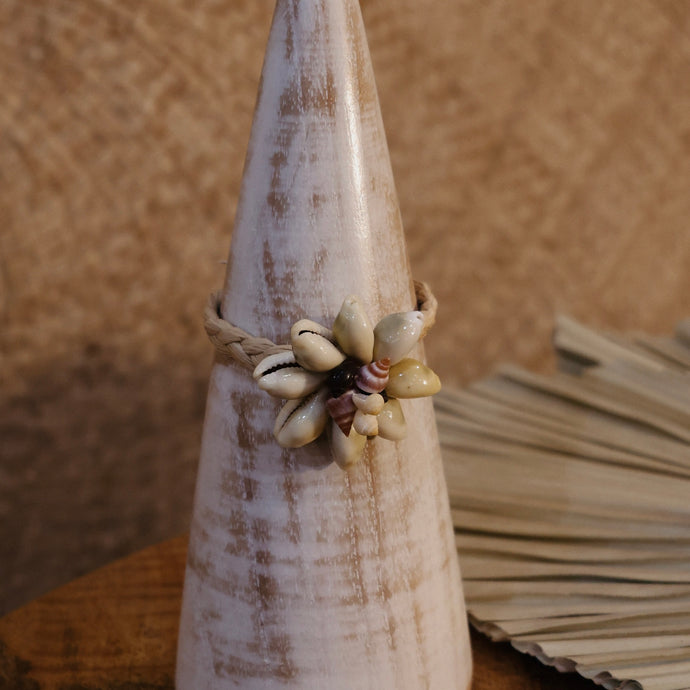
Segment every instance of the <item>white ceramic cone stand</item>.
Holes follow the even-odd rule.
[[[271,433],[281,403],[258,389],[249,372],[233,362],[217,360],[212,373],[203,437],[181,617],[176,682],[178,690],[298,688],[320,690],[467,689],[470,683],[471,660],[462,592],[431,399],[401,401],[408,421],[407,439],[397,443],[379,439],[369,442],[362,462],[345,472],[331,461],[326,437],[297,451],[280,448]],[[346,295],[359,294],[373,323],[386,314],[415,308],[394,183],[359,6],[357,0],[278,0],[268,46],[234,232],[222,316],[248,331],[280,343],[289,342],[290,325],[305,316],[330,327]]]

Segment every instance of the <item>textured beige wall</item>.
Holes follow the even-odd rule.
[[[200,327],[200,312],[208,291],[221,286],[272,0],[4,0],[0,5],[0,577],[0,612],[109,559],[187,528],[210,354]],[[664,332],[690,310],[690,6],[682,0],[529,0],[364,0],[363,7],[415,276],[430,281],[442,302],[439,323],[427,341],[428,357],[449,384],[471,381],[506,359],[541,369],[550,366],[549,337],[555,311],[564,311],[595,325]]]

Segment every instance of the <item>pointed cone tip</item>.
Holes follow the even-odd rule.
[[[373,319],[385,312],[409,308],[411,282],[391,166],[360,9],[357,0],[278,0],[268,44],[235,226],[223,310],[225,317],[267,337],[284,337],[291,323],[304,316],[330,324],[348,294],[358,294]]]

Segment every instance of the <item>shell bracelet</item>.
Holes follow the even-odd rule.
[[[306,318],[296,322],[291,329],[290,345],[276,345],[267,339],[255,337],[220,317],[220,293],[212,294],[204,313],[205,330],[218,351],[233,358],[251,371],[259,387],[274,397],[286,400],[276,419],[274,435],[280,445],[287,448],[301,447],[313,441],[327,431],[333,458],[341,468],[346,468],[360,459],[368,439],[378,436],[391,441],[399,441],[406,436],[406,423],[399,399],[424,397],[437,393],[441,386],[438,376],[422,362],[406,356],[419,340],[424,337],[435,321],[437,302],[426,283],[415,282],[418,310],[391,314],[383,318],[373,327],[359,299],[352,295],[345,299],[331,329]]]

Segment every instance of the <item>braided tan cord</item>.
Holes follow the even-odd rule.
[[[211,341],[218,352],[231,357],[249,370],[253,370],[261,360],[272,354],[292,350],[290,345],[277,345],[265,338],[253,336],[242,329],[224,320],[220,314],[222,295],[221,291],[211,294],[204,310],[204,327]],[[421,336],[422,339],[435,323],[438,303],[427,283],[414,281],[417,303],[417,308],[424,316],[424,325]]]
[[[218,352],[230,356],[248,369],[253,370],[265,356],[292,349],[289,345],[276,345],[268,339],[253,336],[242,329],[224,320],[220,315],[222,292],[211,293],[204,312],[204,326],[209,338]]]
[[[427,283],[419,281],[414,281],[414,285],[417,303],[417,309],[424,315],[424,324],[420,338],[423,339],[435,323],[438,305],[438,302]]]

